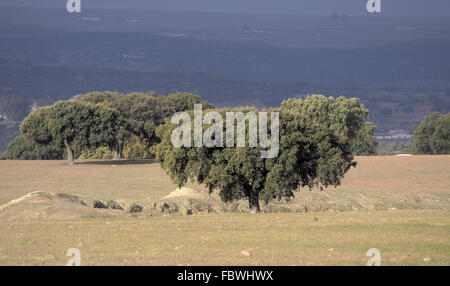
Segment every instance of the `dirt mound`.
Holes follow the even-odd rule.
[[[10,208],[22,204],[39,204],[46,203],[50,202],[54,200],[59,200],[76,204],[83,205],[87,205],[79,196],[66,194],[62,193],[56,193],[42,192],[36,191],[38,192],[33,192],[25,195],[17,199],[11,201],[1,206],[0,207],[0,213],[1,213]]]
[[[27,194],[17,199],[11,201],[4,205],[0,206],[0,219],[5,220],[21,220],[44,219],[48,218],[55,219],[67,219],[86,218],[107,217],[125,215],[128,213],[134,213],[142,211],[142,207],[134,203],[128,203],[124,202],[120,204],[114,201],[94,200],[76,195],[64,193],[60,193],[42,192],[38,191]]]
[[[204,190],[196,190],[184,187],[177,189],[168,195],[156,201],[150,201],[146,203],[145,207],[150,215],[154,216],[167,215],[183,215],[206,214],[214,214],[235,213],[246,212],[247,206],[241,207],[241,204],[237,202],[231,203],[223,203],[217,193],[210,194]]]
[[[162,200],[169,199],[179,199],[177,198],[186,199],[204,199],[208,197],[208,193],[204,191],[200,191],[184,187],[181,187],[172,192],[168,195],[162,198]]]

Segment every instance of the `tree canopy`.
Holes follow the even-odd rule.
[[[336,98],[330,97],[326,97],[322,95],[312,95],[302,99],[288,99],[281,104],[283,108],[300,112],[314,122],[319,122],[341,135],[349,138],[352,150],[355,155],[374,155],[376,152],[376,142],[374,138],[374,131],[375,127],[371,122],[366,122],[369,112],[358,98],[350,98],[340,97]]]
[[[115,151],[115,159],[121,159],[124,147],[128,156],[143,156],[148,157],[152,146],[159,142],[156,133],[156,127],[163,123],[165,118],[170,116],[176,112],[194,108],[194,104],[200,103],[207,107],[213,107],[197,95],[188,93],[175,93],[164,97],[153,92],[143,93],[122,94],[115,92],[93,92],[77,96],[76,100],[61,101],[49,106],[42,107],[29,114],[20,125],[24,140],[20,142],[21,148],[34,149],[38,146],[48,146],[65,147],[68,155],[68,161],[72,164],[74,160],[74,150],[85,157],[98,156],[102,158],[109,157],[107,149],[95,150],[97,148],[107,148]],[[14,151],[10,155],[19,154]],[[23,144],[29,144],[26,148]],[[29,158],[35,157],[25,156]]]
[[[117,141],[114,148],[116,151],[116,159],[122,158],[122,154],[125,142],[131,140],[133,136],[138,137],[142,142],[146,142],[148,148],[159,142],[156,133],[156,128],[165,121],[163,120],[176,112],[192,109],[194,104],[200,103],[208,107],[212,107],[212,105],[203,100],[197,95],[189,93],[175,93],[164,96],[158,95],[154,92],[140,93],[120,94],[116,92],[92,92],[87,94],[78,96],[78,101],[100,104],[118,111],[122,119],[126,124],[122,125],[120,132],[116,137]]]
[[[450,113],[447,113],[446,115],[436,112],[425,117],[421,123],[414,128],[413,141],[413,152],[416,154],[450,154]]]
[[[17,136],[13,141],[9,143],[8,148],[6,152],[0,156],[0,159],[13,160],[58,160],[64,158],[64,149],[50,144],[48,145],[42,145],[36,144],[32,142],[27,141],[23,136]]]
[[[157,159],[175,182],[181,186],[185,184],[190,180],[203,184],[212,192],[218,190],[223,201],[230,201],[245,198],[249,199],[249,207],[252,212],[260,212],[259,198],[263,199],[266,203],[274,199],[290,198],[299,187],[318,187],[337,186],[347,171],[356,164],[353,160],[351,145],[351,136],[357,133],[357,127],[362,126],[364,118],[364,110],[358,109],[357,100],[347,102],[350,108],[344,108],[331,114],[327,113],[332,108],[321,108],[322,98],[316,97],[305,100],[306,103],[294,100],[283,102],[281,108],[266,110],[270,113],[279,111],[279,136],[280,142],[278,155],[274,158],[262,158],[260,151],[265,148],[260,145],[256,148],[248,147],[249,128],[246,128],[247,147],[174,147],[172,143],[172,133],[178,126],[168,120],[158,128],[157,134],[162,142],[155,147]],[[224,115],[228,112],[255,112],[254,108],[214,110]],[[346,124],[335,125],[335,120]],[[322,120],[317,120],[316,116],[321,116]],[[207,124],[203,129],[210,128]],[[194,140],[193,134],[189,139]]]
[[[117,141],[117,135],[123,127],[124,123],[117,111],[113,109],[97,104],[84,103],[76,101],[60,101],[51,106],[40,108],[29,114],[21,124],[21,132],[25,138],[36,144],[43,145],[52,145],[66,148],[69,163],[73,164],[74,160],[73,149],[81,150],[87,148],[106,146],[110,147],[114,146]]]

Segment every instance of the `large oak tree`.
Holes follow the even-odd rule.
[[[279,112],[279,129],[280,143],[278,156],[274,158],[261,158],[261,151],[265,148],[236,147],[232,148],[222,147],[174,147],[172,143],[172,132],[178,127],[167,120],[165,124],[159,127],[157,133],[161,140],[160,144],[156,146],[156,155],[162,166],[180,187],[190,180],[203,184],[212,192],[218,190],[223,201],[230,201],[245,198],[249,200],[249,208],[251,212],[260,212],[260,199],[267,203],[271,200],[294,196],[294,191],[302,187],[318,187],[337,186],[350,167],[357,165],[353,160],[350,135],[356,130],[348,130],[349,126],[363,126],[363,115],[354,119],[347,109],[340,110],[344,114],[335,113],[332,121],[327,118],[326,111],[315,108],[316,104],[311,104],[309,108],[300,109],[293,101],[283,103],[282,108],[270,110],[270,112]],[[255,111],[253,107],[229,110],[216,110],[225,117],[226,112],[246,112]],[[344,126],[336,126],[333,120],[339,120],[354,123]],[[322,120],[317,120],[318,114],[322,114]],[[246,136],[248,143],[249,133],[248,128]]]
[[[117,135],[125,124],[117,111],[98,104],[84,103],[76,101],[60,101],[51,106],[42,107],[29,114],[21,124],[21,132],[26,139],[38,144],[65,147],[69,165],[74,163],[73,149],[81,150],[85,148],[93,148],[101,146],[107,146],[111,147],[115,145]]]

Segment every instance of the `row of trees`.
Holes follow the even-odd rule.
[[[79,152],[105,147],[115,151],[115,159],[122,159],[124,144],[131,141],[145,142],[147,149],[159,141],[155,134],[157,126],[163,122],[165,118],[178,111],[182,111],[192,108],[194,104],[201,103],[208,107],[213,107],[209,103],[202,101],[199,96],[187,93],[177,93],[166,96],[161,96],[154,93],[134,93],[126,95],[113,92],[96,92],[78,96],[75,100],[57,102],[53,105],[40,108],[28,115],[21,124],[21,133],[24,141],[36,146],[52,146],[58,148],[65,148],[69,164],[74,164],[74,150]]]
[[[164,97],[153,92],[143,93],[120,94],[116,92],[93,92],[79,96],[74,100],[58,102],[51,106],[43,107],[32,113],[23,121],[21,129],[23,134],[9,144],[7,152],[2,155],[2,159],[22,159],[26,160],[45,159],[57,159],[68,158],[71,163],[75,158],[92,159],[113,159],[130,158],[137,159],[148,158],[154,155],[149,149],[160,141],[155,134],[156,128],[175,112],[191,109],[195,103],[202,103],[204,108],[212,108],[211,104],[201,100],[199,96],[187,93],[175,93]],[[322,96],[312,96],[300,101],[293,99],[286,101],[284,105],[297,104],[300,111],[316,121],[331,122],[337,118],[339,113],[346,114],[348,108],[358,108],[359,101],[355,99],[349,100],[342,98],[335,99]],[[352,152],[359,155],[371,155],[375,153],[375,142],[373,138],[374,125],[370,123],[366,123],[357,130],[351,131],[352,144]],[[361,118],[367,118],[368,110],[362,107],[358,115]],[[322,110],[322,114],[308,112],[309,107],[314,105],[317,110]],[[344,120],[351,122],[352,118],[340,118],[340,125],[345,124]]]

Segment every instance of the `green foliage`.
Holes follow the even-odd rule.
[[[7,150],[0,158],[0,159],[11,160],[59,160],[64,158],[64,150],[59,147],[51,145],[47,145],[47,146],[36,144],[27,140],[22,136],[18,136],[9,144]]]
[[[32,113],[22,122],[21,131],[25,138],[36,144],[43,145],[54,145],[60,147],[66,146],[69,162],[73,164],[73,149],[80,152],[85,149],[97,148],[102,146],[113,147],[116,143],[121,131],[126,125],[116,110],[97,104],[85,103],[77,101],[63,101],[58,102],[51,106],[40,108]]]
[[[322,98],[315,97],[306,99],[305,103],[295,100],[284,101],[281,108],[269,111],[280,112],[280,148],[278,157],[270,159],[261,158],[261,147],[255,148],[242,147],[238,148],[185,148],[174,148],[171,141],[171,135],[176,126],[167,120],[165,124],[158,128],[157,134],[161,140],[160,144],[155,147],[156,158],[160,161],[163,168],[167,170],[172,180],[181,186],[191,180],[205,185],[210,191],[219,190],[220,197],[225,201],[231,201],[248,197],[250,209],[258,212],[260,196],[266,203],[274,199],[288,198],[294,195],[294,191],[301,187],[322,187],[339,185],[341,180],[350,167],[356,165],[353,159],[349,135],[356,133],[353,126],[361,126],[363,116],[357,117],[352,114],[345,114],[346,109],[333,113],[331,119],[327,109],[315,108],[322,105],[316,105]],[[240,108],[229,110],[217,110],[224,116],[227,111],[244,112],[255,111],[251,108]],[[347,124],[335,124],[334,120],[343,119]],[[316,115],[321,115],[322,120],[317,120]],[[357,101],[353,99],[350,103],[356,105]]]
[[[195,104],[202,104],[204,109],[210,109],[215,107],[206,101],[201,100],[200,96],[191,93],[179,92],[170,94],[166,97],[160,97],[161,103],[167,107],[163,109],[167,112],[166,113],[163,119],[173,115],[176,112],[188,110],[192,110]]]
[[[91,149],[84,149],[81,153],[78,159],[89,159],[93,160],[95,159],[110,160],[114,158],[114,152],[112,151],[107,147],[97,147],[99,148]]]
[[[450,112],[443,116],[441,113],[435,112],[425,117],[421,123],[421,124],[415,127],[413,136],[414,140],[413,145],[413,152],[416,154],[450,154]]]
[[[351,139],[352,152],[356,155],[362,156],[366,156],[375,155],[376,151],[377,143],[374,136],[375,125],[370,122],[366,122],[366,123],[362,125],[360,129],[357,133],[355,137]]]
[[[284,109],[298,111],[312,121],[325,125],[332,130],[339,136],[346,136],[350,140],[353,152],[357,155],[371,155],[375,154],[376,143],[373,135],[375,127],[372,123],[365,123],[368,116],[368,111],[358,98],[349,98],[341,97],[337,98],[329,97],[328,98],[322,95],[311,95],[304,99],[288,99],[281,104]]]
[[[146,146],[140,146],[141,150],[131,155],[132,157],[137,156],[139,152],[145,158],[150,155],[145,150],[149,149],[159,141],[156,135],[156,128],[163,123],[165,118],[172,116],[175,112],[193,109],[194,104],[201,103],[207,108],[212,107],[212,105],[202,100],[198,95],[187,93],[174,93],[167,96],[160,96],[153,92],[145,93],[132,93],[125,95],[114,92],[92,92],[87,94],[78,96],[78,101],[91,103],[100,104],[118,111],[122,120],[126,122],[121,130],[121,133],[116,136],[117,139],[116,146],[122,148],[124,142],[131,140],[136,136],[140,139],[140,144],[146,144]],[[134,152],[129,147],[128,152]],[[114,150],[114,145],[110,147]]]
[[[51,143],[53,139],[49,128],[48,121],[51,114],[51,110],[50,107],[42,107],[31,113],[22,121],[20,128],[21,133],[24,137],[26,139],[31,142],[42,145],[46,145]]]
[[[149,143],[146,139],[142,139],[135,137],[133,137],[125,143],[123,151],[124,158],[127,159],[149,159],[154,157],[153,153],[151,152],[151,148],[149,148]]]
[[[103,104],[110,107],[113,107],[115,102],[120,95],[118,92],[105,91],[103,92],[90,92],[85,94],[81,94],[76,97],[78,100],[95,104]]]
[[[118,114],[113,110],[99,105],[88,104],[84,104],[74,101],[66,101],[64,102],[58,102],[49,108],[49,114],[45,121],[50,132],[51,138],[54,143],[62,147],[65,140],[70,143],[72,148],[79,149],[95,147],[104,145],[109,146],[114,145],[115,133],[114,135],[115,128],[114,124]]]
[[[155,134],[157,126],[164,122],[164,119],[174,114],[175,112],[193,108],[193,104],[200,103],[207,107],[213,107],[209,103],[202,101],[198,95],[186,93],[179,93],[171,94],[167,97],[158,95],[153,92],[145,93],[134,93],[123,95],[116,92],[92,92],[83,95],[79,95],[76,100],[58,102],[51,106],[42,107],[31,113],[25,118],[21,125],[21,132],[26,139],[36,145],[43,146],[55,145],[59,148],[65,146],[68,154],[80,155],[80,159],[111,159],[119,154],[119,158],[139,159],[152,158],[150,148],[159,141]],[[114,157],[111,149],[117,152]],[[71,163],[71,155],[68,159]]]
[[[137,137],[133,137],[124,143],[123,152],[123,159],[150,159],[154,157],[154,156],[149,147],[149,143],[144,139],[140,139]],[[78,159],[103,160],[110,160],[115,158],[114,151],[108,147],[105,146],[92,149],[84,149],[81,153]]]

